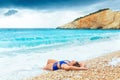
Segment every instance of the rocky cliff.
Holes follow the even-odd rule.
[[[90,14],[83,17],[78,18],[76,19],[72,22],[66,24],[62,26],[57,27],[60,28],[76,28],[91,29],[120,29],[120,11],[113,11],[109,9],[103,9],[101,10],[100,10]]]

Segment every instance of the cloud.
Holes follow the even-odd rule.
[[[24,8],[28,8],[32,9],[30,8],[37,9],[55,9],[68,8],[72,8],[76,6],[84,6],[88,5],[102,1],[103,0],[89,0],[91,1],[87,0],[0,0],[0,7],[3,8],[9,8],[13,7]]]
[[[64,24],[73,20],[78,17],[83,16],[83,14],[82,14],[78,11],[69,10],[65,11],[63,10],[51,12],[38,11],[36,10],[26,9],[18,10],[20,9],[16,10],[20,12],[15,15],[7,17],[5,16],[0,16],[0,28],[56,28],[56,27]]]
[[[19,11],[15,10],[9,10],[5,13],[3,14],[6,16],[10,16],[15,14]]]
[[[54,28],[56,27],[67,23],[70,22],[79,17],[81,17],[88,14],[96,11],[103,8],[110,8],[114,10],[119,10],[120,4],[119,6],[120,2],[119,0],[106,0],[102,2],[98,2],[94,4],[90,4],[89,6],[84,6],[82,7],[80,6],[73,9],[72,10],[72,5],[69,10],[69,8],[57,9],[53,10],[49,9],[45,9],[45,8],[41,10],[40,8],[40,10],[24,8],[17,8],[19,7],[13,8],[8,9],[10,8],[8,8],[0,9],[0,28]],[[3,15],[4,13],[8,13],[10,12],[11,14],[10,10],[14,10],[18,11],[15,14],[14,11],[13,12],[12,16],[10,16],[8,17]],[[69,5],[71,4],[66,3]],[[59,6],[58,4],[57,8]],[[63,0],[66,1],[68,0]],[[4,1],[6,0],[2,0]],[[51,4],[53,4],[52,2]],[[62,4],[61,2],[60,4]],[[55,5],[57,5],[56,3]],[[26,7],[28,7],[27,5]],[[63,6],[64,8],[64,5]]]

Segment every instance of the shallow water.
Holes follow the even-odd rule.
[[[44,71],[40,69],[46,64],[47,59],[51,58],[60,60],[63,59],[67,59],[71,60],[74,59],[80,61],[93,58],[98,56],[106,54],[113,51],[120,50],[120,30],[72,30],[54,29],[0,29],[0,74],[0,80],[22,80],[20,79],[31,77],[39,74]]]

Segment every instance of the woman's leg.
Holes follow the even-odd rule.
[[[47,70],[53,70],[53,64],[56,62],[58,62],[58,60],[50,59],[48,59],[46,66],[42,69]]]
[[[50,59],[48,59],[47,64],[58,62],[58,60]]]
[[[51,64],[48,64],[42,69],[47,70],[53,70],[53,63],[49,63]]]

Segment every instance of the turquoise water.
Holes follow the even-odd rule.
[[[117,50],[120,50],[120,30],[84,30],[69,29],[71,30],[63,29],[0,29],[0,74],[0,80],[18,80],[36,75],[41,73],[40,67],[44,67],[43,66],[49,58],[60,59],[69,59],[84,60],[89,59],[94,57],[99,56],[105,53]],[[30,75],[26,75],[29,73],[30,73]],[[84,53],[85,54],[80,54],[80,53]]]
[[[86,41],[88,42],[97,40],[106,39],[111,38],[109,37],[115,36],[115,33],[119,33],[120,30],[68,30],[52,29],[0,29],[0,35],[1,33],[0,38],[0,48],[12,48],[16,47],[14,48],[29,47],[33,47],[37,46],[46,45],[46,46],[52,44],[60,44],[72,42],[77,40],[78,42],[79,40],[80,44],[85,43]]]
[[[8,50],[12,50],[15,49],[13,50],[25,49],[23,50],[27,49],[37,51],[39,49],[41,49],[60,47],[64,45],[71,44],[79,45],[83,45],[87,43],[95,42],[96,41],[107,40],[113,37],[117,36],[117,35],[120,31],[120,30],[71,30],[55,29],[0,29],[0,48],[3,49],[3,48]]]

